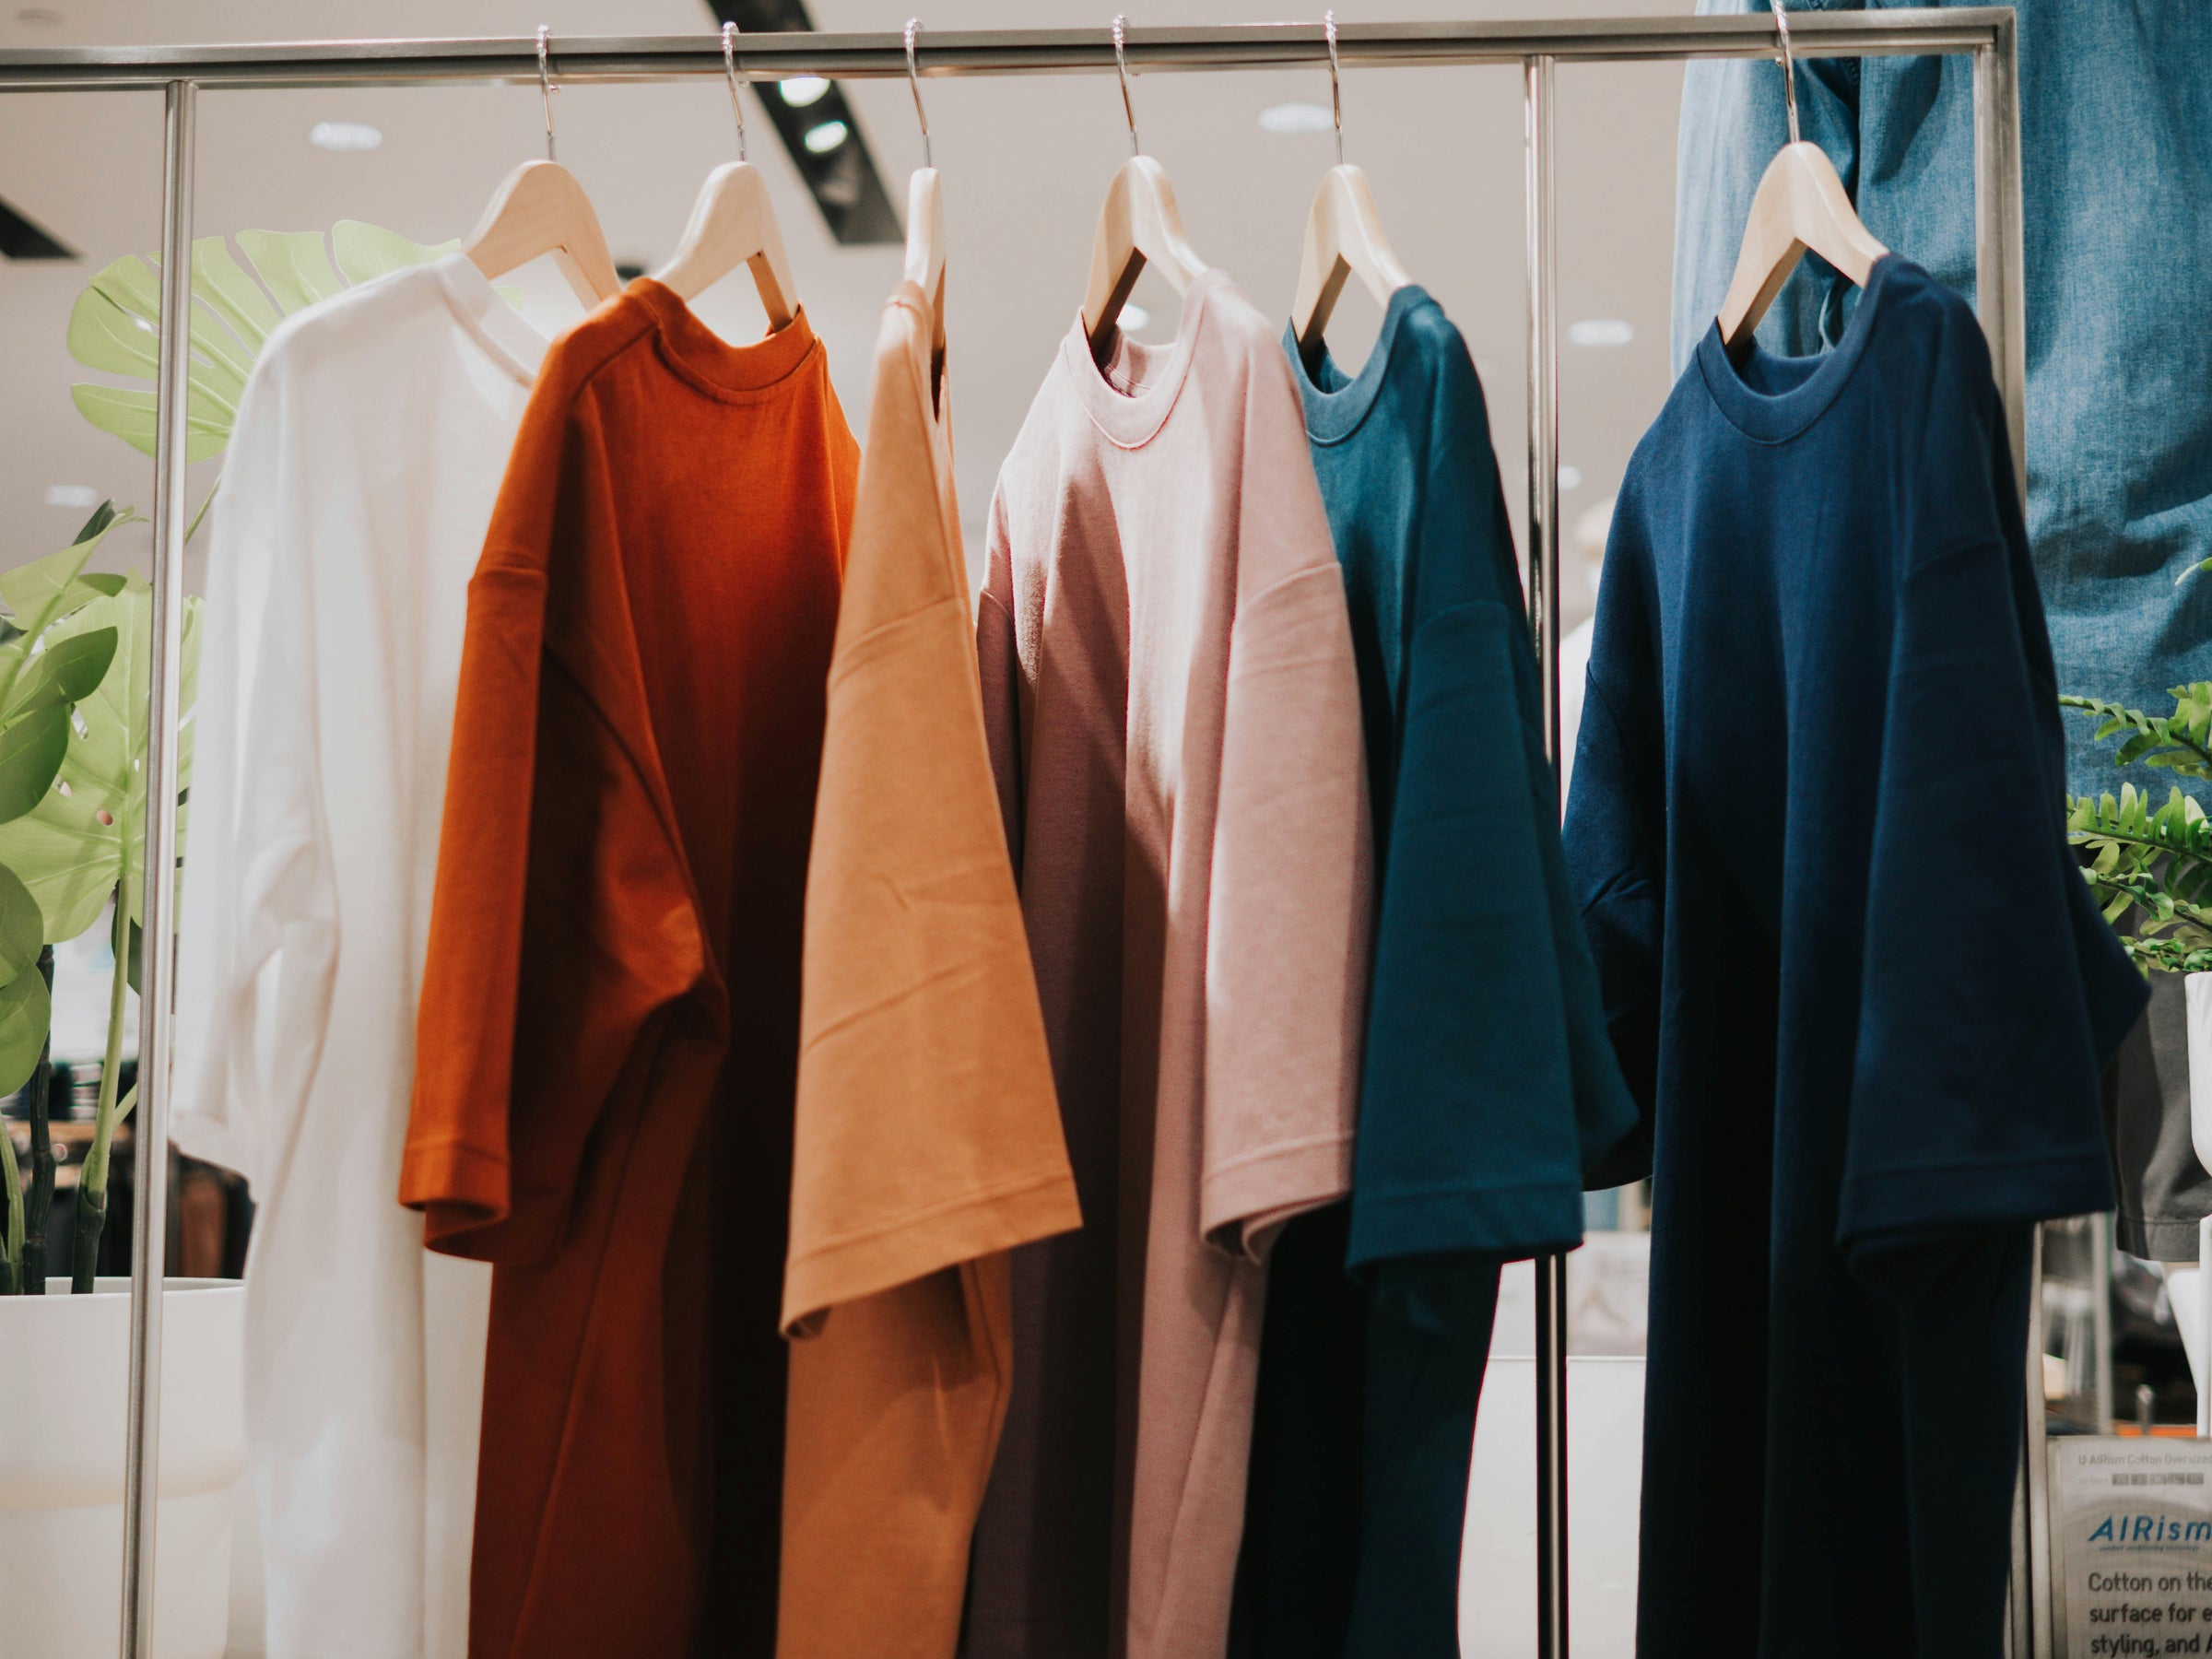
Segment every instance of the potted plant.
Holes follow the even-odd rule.
[[[84,571],[108,533],[136,516],[107,505],[68,547],[0,577],[0,1094],[25,1090],[31,1150],[20,1160],[6,1125],[0,1132],[0,1653],[10,1659],[76,1659],[107,1647],[107,1595],[87,1586],[120,1581],[130,1281],[96,1277],[116,1137],[136,1093],[119,1091],[128,994],[137,983],[144,868],[151,591],[144,578]],[[234,1281],[165,1280],[155,1647],[164,1659],[219,1659],[227,1643],[232,1490],[244,1467],[241,1287]],[[442,253],[366,225],[345,223],[330,233],[239,233],[251,270],[219,236],[194,243],[188,459],[203,460],[224,448],[253,360],[283,314],[366,278]],[[106,916],[112,957],[105,1045],[92,1138],[78,1171],[71,1283],[49,1278],[54,1161],[47,1113],[52,946],[81,935]],[[96,371],[152,381],[159,349],[159,288],[152,261],[130,257],[103,268],[76,300],[68,327],[71,354]],[[149,454],[154,447],[154,392],[91,382],[71,390],[87,419]],[[180,723],[194,700],[200,601],[184,615]],[[191,728],[182,727],[179,812],[189,782]],[[213,488],[191,519],[187,541],[204,518]]]

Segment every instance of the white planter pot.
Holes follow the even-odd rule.
[[[0,1653],[10,1659],[76,1659],[113,1651],[120,1608],[130,1309],[127,1279],[104,1278],[94,1295],[71,1296],[66,1280],[53,1280],[46,1297],[0,1297]],[[165,1296],[154,1653],[158,1659],[223,1659],[228,1627],[232,1488],[243,1472],[242,1287],[234,1280],[169,1279]]]

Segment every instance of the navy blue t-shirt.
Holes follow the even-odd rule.
[[[1559,844],[1556,787],[1543,747],[1535,666],[1482,392],[1462,336],[1427,293],[1411,287],[1394,295],[1369,361],[1349,378],[1323,354],[1309,365],[1285,335],[1300,380],[1312,456],[1344,573],[1361,693],[1377,853],[1378,912],[1350,1205],[1293,1221],[1273,1253],[1234,1650],[1260,1659],[1455,1659],[1458,1570],[1475,1412],[1488,1346],[1500,1262],[1580,1242],[1583,1170],[1631,1129],[1636,1110],[1618,1069]]]
[[[1640,1581],[1638,1659],[1817,1659],[1998,1654],[2023,1392],[2030,1222],[2111,1206],[2098,1072],[2142,1006],[2145,989],[2097,912],[2065,839],[2063,748],[2052,659],[1983,334],[1963,300],[1894,255],[1878,263],[1839,345],[1817,358],[1731,359],[1711,330],[1627,469],[1604,570],[1567,829],[1568,855],[1623,1059],[1652,1135],[1654,1214]]]

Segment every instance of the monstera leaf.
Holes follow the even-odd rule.
[[[234,240],[251,266],[241,265],[223,237],[200,238],[193,243],[187,460],[215,456],[227,445],[247,376],[264,343],[283,316],[385,272],[434,260],[458,244],[425,245],[359,221],[339,221],[325,239],[324,232],[240,231]],[[87,420],[150,455],[154,453],[159,306],[159,259],[129,255],[113,262],[95,276],[72,310],[66,338],[71,356],[87,368],[147,382],[147,388],[81,382],[71,387],[73,400]]]
[[[13,873],[0,865],[0,1093],[14,1093],[29,1078],[43,1047],[51,1019],[50,997],[43,977],[34,967],[44,937],[43,922],[36,903],[22,882]]]
[[[93,924],[120,880],[132,923],[142,921],[146,794],[145,779],[153,590],[136,575],[119,581],[116,592],[94,597],[47,630],[47,652],[65,650],[75,640],[111,629],[115,636],[112,665],[70,716],[73,733],[53,784],[28,814],[0,826],[0,863],[20,878],[43,917],[46,940],[56,943],[76,937]],[[191,599],[183,617],[179,741],[179,794],[189,779],[193,727],[184,718],[195,698],[201,601]],[[184,824],[180,807],[180,853]]]
[[[49,631],[87,606],[120,587],[122,578],[81,575],[82,567],[111,528],[131,517],[104,503],[67,548],[0,574],[0,599],[6,606],[5,639],[0,639],[0,824],[32,811],[53,786],[69,744],[73,705],[92,695],[108,672],[118,642],[113,627],[99,626],[60,633]]]

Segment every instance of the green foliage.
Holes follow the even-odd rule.
[[[48,942],[73,939],[91,925],[120,882],[130,922],[142,923],[148,690],[152,634],[152,589],[143,579],[133,574],[112,594],[100,594],[53,627],[50,637],[64,640],[105,629],[114,632],[113,665],[91,695],[76,704],[73,737],[52,787],[26,815],[0,825],[0,863],[19,876],[44,916]],[[183,618],[180,721],[195,700],[201,600],[190,599]],[[179,793],[189,784],[193,729],[186,722],[179,734]],[[180,854],[185,823],[180,807]]]
[[[99,581],[81,577],[82,566],[113,526],[130,520],[108,504],[98,511],[70,547],[0,575],[0,599],[7,607],[6,638],[0,641],[0,824],[31,812],[55,782],[68,745],[72,707],[99,686],[115,652],[116,637],[112,628],[79,629],[64,640],[54,631],[103,595]]]
[[[2101,720],[2095,736],[2101,740],[2122,733],[2128,734],[2113,760],[2118,765],[2136,763],[2170,770],[2197,779],[2212,779],[2212,683],[2200,682],[2169,690],[2177,701],[2173,715],[2160,718],[2095,699],[2069,696],[2060,698],[2061,705],[2092,713]]]
[[[200,238],[193,243],[187,459],[196,461],[219,453],[228,443],[243,388],[260,349],[283,316],[385,272],[433,260],[457,244],[425,246],[374,226],[341,220],[325,240],[324,232],[240,231],[234,241],[249,264],[241,265],[223,237]],[[72,356],[86,368],[146,382],[130,388],[84,382],[71,387],[72,399],[85,418],[150,456],[155,449],[159,309],[159,259],[124,255],[95,275],[72,309],[65,342]]]
[[[2127,782],[2118,795],[2066,797],[2068,839],[2091,854],[2083,873],[2132,958],[2142,969],[2181,972],[2212,971],[2212,820],[2198,801],[2172,784],[2164,803],[2153,808],[2149,795]],[[2099,739],[2124,735],[2115,760],[2212,780],[2212,682],[2171,688],[2176,708],[2171,716],[2156,716],[2091,698],[2064,696],[2061,705],[2097,716]],[[2123,926],[2133,916],[2133,933]]]

